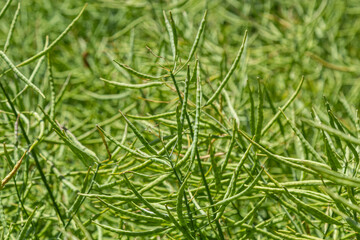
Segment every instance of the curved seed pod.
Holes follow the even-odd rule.
[[[197,81],[196,101],[196,112],[195,121],[194,132],[192,148],[190,156],[190,164],[188,170],[189,171],[191,170],[195,157],[197,150],[198,139],[199,129],[199,122],[201,110],[201,95],[202,97],[201,90],[201,85],[199,75]]]
[[[175,75],[179,72],[181,71],[184,66],[188,65],[189,61],[190,62],[194,55],[198,47],[199,42],[202,35],[204,31],[205,27],[206,20],[207,14],[208,11],[206,10],[204,14],[198,29],[198,31],[194,41],[188,57],[187,61],[178,69],[177,70],[174,74]]]
[[[80,220],[76,215],[73,217],[74,221],[84,235],[86,239],[91,240],[93,240],[93,237],[92,236]]]
[[[180,225],[172,215],[169,209],[168,208],[166,204],[165,207],[169,216],[170,220],[172,221],[176,228],[178,228],[183,234],[186,238],[187,239],[193,239],[195,240],[190,234],[188,230],[184,225],[184,227]]]
[[[167,221],[169,221],[170,220],[168,216],[160,212],[149,202],[144,198],[141,195],[135,188],[128,179],[124,173],[124,178],[126,182],[130,188],[140,201],[145,205],[155,214],[161,218],[162,218]]]
[[[329,134],[323,130],[321,130],[323,136],[323,140],[325,144],[325,146],[327,157],[329,164],[333,170],[337,171],[338,168],[341,168],[341,163],[340,165],[339,159],[341,159],[340,155],[337,152],[334,144]],[[314,116],[315,120],[319,123],[321,123],[321,121],[316,112],[314,108],[312,108],[312,113]]]
[[[31,112],[31,116],[32,115],[38,120],[39,124],[39,129],[40,127],[39,133],[36,139],[33,143],[29,148],[29,152],[31,152],[35,147],[42,139],[44,134],[45,124],[43,120],[42,122],[42,120],[38,113],[36,112]]]
[[[8,65],[13,71],[20,79],[21,80],[26,84],[32,88],[44,98],[45,98],[45,96],[37,86],[36,86],[25,77],[16,67],[6,55],[3,51],[0,51],[0,56]]]
[[[42,56],[38,61],[30,76],[28,80],[31,82],[32,82],[39,70],[41,66],[43,61],[45,58],[45,56]],[[14,101],[24,92],[26,91],[29,86],[30,85],[27,85],[11,100]],[[46,37],[45,46],[44,44],[44,49],[46,49],[48,45],[48,41],[49,41],[48,37]]]
[[[260,142],[262,130],[263,122],[263,91],[261,90],[261,86],[259,78],[258,80],[258,100],[258,106],[257,123],[256,127],[255,140],[256,142]]]
[[[239,129],[238,128],[238,132],[243,136],[250,142],[262,151],[271,158],[295,168],[317,175],[317,172],[307,167],[305,167],[299,164],[306,162],[310,162],[310,163],[315,165],[315,164],[319,165],[319,163],[311,161],[305,160],[300,160],[296,159],[296,161],[293,161],[294,159],[282,157],[274,154],[269,151],[261,145],[252,140],[251,138],[247,136],[244,132]]]
[[[213,146],[211,143],[210,148],[210,155],[211,169],[212,167],[213,174],[215,178],[215,184],[216,192],[218,193],[221,189],[221,176],[219,167],[217,161],[216,162]]]
[[[264,196],[255,206],[251,211],[249,211],[247,215],[241,220],[237,222],[232,226],[236,227],[234,226],[240,226],[252,217],[256,210],[257,211],[258,209],[266,199],[266,196]]]
[[[198,31],[193,44],[191,49],[189,55],[187,62],[186,61],[185,65],[189,62],[190,62],[195,53],[196,50],[198,46],[198,44],[202,35],[204,31],[206,21],[207,13],[207,9],[204,14],[200,24],[199,27]]]
[[[75,200],[74,202],[68,210],[67,213],[70,216],[79,209],[80,206],[83,201],[84,197],[85,196],[77,195]],[[86,175],[84,181],[83,179],[83,184],[80,192],[83,193],[85,193],[86,189],[88,186],[90,182],[90,173],[91,167],[89,167]]]
[[[316,151],[311,145],[305,138],[300,131],[291,120],[288,119],[288,118],[283,111],[279,108],[279,109],[285,118],[287,122],[291,127],[301,142],[304,146],[315,158],[318,162],[326,163]]]
[[[322,221],[326,222],[330,224],[342,225],[342,223],[331,217],[325,214],[321,211],[316,208],[306,204],[288,192],[288,194],[287,194],[290,199],[300,207],[315,217]]]
[[[37,59],[46,54],[69,32],[74,25],[79,19],[83,13],[88,4],[86,3],[79,13],[73,20],[58,37],[45,49],[33,56],[19,64],[15,67],[20,67],[28,64],[32,62]]]
[[[150,235],[159,234],[164,232],[169,229],[168,227],[164,228],[156,228],[151,230],[138,232],[136,231],[129,231],[115,228],[105,225],[96,222],[92,222],[94,223],[102,228],[103,228],[109,231],[127,236],[146,236]]]
[[[160,79],[168,76],[166,75],[158,76],[154,76],[142,73],[139,72],[126,65],[115,60],[114,61],[114,62],[127,71],[131,74],[136,76],[142,79],[149,79],[153,80]]]
[[[271,181],[273,181],[277,187],[282,188],[286,191],[285,192],[286,196],[290,198],[298,207],[304,210],[315,217],[316,218],[322,221],[330,224],[341,225],[342,225],[342,223],[331,217],[325,214],[321,211],[316,208],[309,205],[305,203],[291,194],[286,187],[284,187],[272,177],[269,173],[265,171]]]
[[[339,100],[341,104],[342,104],[348,115],[353,124],[356,125],[357,114],[353,112],[353,110],[343,93],[341,91]]]
[[[311,180],[295,181],[283,182],[282,185],[286,187],[293,187],[310,186],[321,186],[325,183],[326,185],[331,184],[332,184],[332,182],[328,180],[324,180],[325,179],[321,180]],[[269,186],[276,186],[272,183],[268,183]]]
[[[323,178],[330,180],[341,185],[344,185],[352,187],[359,187],[360,185],[360,180],[359,178],[351,177],[345,175],[326,168],[320,166],[312,165],[309,163],[304,162],[304,165],[314,170],[319,174],[323,176]]]
[[[14,15],[13,19],[11,23],[9,32],[7,36],[6,41],[4,45],[4,53],[6,52],[9,46],[12,35],[14,31],[14,28],[18,18],[20,10],[20,3],[19,1],[17,9]],[[0,14],[1,16],[1,12]]]
[[[105,199],[118,200],[132,202],[130,201],[140,202],[144,200],[144,199],[149,202],[158,202],[163,201],[163,199],[159,197],[142,197],[142,199],[140,199],[136,196],[132,195],[131,196],[127,195],[119,195],[115,194],[111,195],[93,194],[87,193],[78,193],[78,195],[84,196],[90,198],[98,198]],[[125,181],[126,183],[126,180]]]
[[[27,151],[25,151],[21,158],[19,160],[14,166],[10,173],[3,179],[0,181],[1,185],[0,186],[0,191],[3,187],[4,189],[5,184],[14,176],[20,167],[23,160],[27,153]]]
[[[183,166],[187,161],[189,158],[191,154],[193,147],[193,145],[191,145],[188,149],[186,153],[184,154],[183,158],[178,161],[175,166],[174,169],[176,169],[176,170]]]
[[[65,130],[64,133],[73,144],[72,145],[76,148],[80,150],[83,154],[81,155],[85,155],[91,159],[95,162],[99,163],[100,161],[99,159],[94,152],[87,148],[79,142],[75,136],[68,130]]]
[[[233,195],[235,191],[236,183],[238,176],[242,167],[250,152],[250,150],[252,146],[250,143],[244,154],[237,165],[233,172],[233,174],[230,181],[227,192],[227,196],[229,196]],[[224,198],[225,200],[225,197]]]
[[[100,198],[97,199],[99,200],[108,207],[112,210],[119,213],[133,218],[138,220],[142,220],[150,222],[164,222],[166,221],[161,218],[160,218],[152,216],[152,217],[145,215],[138,214],[131,211],[127,211],[119,208],[107,202],[106,202]]]
[[[177,46],[178,42],[176,29],[174,21],[172,17],[172,15],[171,11],[169,11],[170,21],[168,19],[164,10],[163,13],[165,21],[166,28],[168,32],[171,46],[172,51],[173,55],[173,59],[174,69],[176,68],[177,48]]]
[[[339,130],[345,134],[345,130],[347,130],[347,132],[351,134],[351,131],[350,131],[344,126],[342,124],[339,120],[334,114],[333,112],[329,110],[328,113],[329,117],[331,117]],[[354,146],[348,141],[345,140],[346,143],[349,148],[353,154],[355,158],[355,162],[356,161],[358,165],[360,161],[358,153]],[[354,134],[354,136],[355,138],[357,134]]]
[[[248,82],[247,86],[249,94],[250,108],[250,126],[251,134],[254,135],[256,134],[256,130],[255,123],[256,123],[255,118],[255,105],[253,95],[253,90],[251,88],[249,83]]]
[[[294,213],[298,214],[310,225],[314,227],[315,227],[314,223],[311,220],[308,215],[301,211],[291,204],[289,202],[286,198],[286,200],[281,199],[283,198],[278,198],[277,196],[273,195],[270,196],[282,205],[282,206],[291,211]]]
[[[303,83],[304,81],[304,77],[303,75],[298,86],[295,91],[288,100],[281,108],[282,111],[285,111],[287,108],[294,100],[300,91]],[[280,116],[281,112],[281,111],[278,111],[274,116],[262,130],[261,135],[264,135],[267,131],[278,118]]]
[[[37,207],[35,207],[35,208],[26,221],[26,222],[21,231],[19,235],[18,236],[17,240],[19,240],[26,239],[26,235],[28,230],[30,226],[35,213],[37,209]]]
[[[182,208],[183,198],[188,178],[189,180],[190,173],[189,173],[184,180],[181,186],[178,191],[177,202],[176,208],[178,217],[180,222],[181,226],[186,226],[186,222],[183,216],[183,212]]]
[[[215,206],[224,205],[222,206],[226,205],[232,201],[242,196],[251,190],[256,184],[260,178],[261,175],[264,170],[262,169],[249,186],[241,192],[231,197],[230,197],[218,202],[215,204],[213,205]],[[219,219],[220,218],[222,214],[218,214],[216,218],[217,219]]]
[[[180,105],[177,105],[176,112],[177,129],[177,142],[178,158],[181,153],[182,147],[182,126],[180,118],[180,109],[179,111]]]
[[[119,111],[125,120],[128,124],[128,125],[133,131],[137,137],[149,152],[155,155],[157,155],[157,152],[148,142],[142,135],[139,131],[126,117],[120,110]]]
[[[184,122],[186,111],[189,93],[189,88],[191,80],[190,77],[190,68],[188,65],[187,70],[187,75],[185,81],[184,94],[184,98],[181,105],[181,112],[179,117],[178,132],[178,150],[179,154],[180,154],[182,147],[182,134]],[[195,74],[196,75],[197,62],[196,60],[195,66],[195,70],[193,73],[193,78]]]
[[[6,11],[10,5],[12,1],[13,0],[7,0],[6,4],[5,5],[2,9],[0,13],[0,19]]]
[[[172,111],[174,112],[169,112],[155,115],[147,116],[139,116],[127,114],[126,116],[129,118],[140,120],[152,120],[165,117],[176,115],[176,111]]]
[[[55,104],[56,98],[54,82],[53,75],[52,66],[52,62],[50,56],[50,54],[47,54],[48,73],[49,75],[48,77],[50,85],[51,98],[50,101],[50,118],[53,119],[54,119],[55,109]]]
[[[247,38],[247,31],[246,29],[244,36],[242,44],[232,65],[230,69],[227,74],[223,80],[220,85],[215,92],[209,99],[206,103],[205,106],[207,106],[211,104],[218,96],[229,80],[236,68],[239,62],[245,47],[245,45]]]
[[[327,193],[333,200],[341,203],[348,207],[354,211],[360,213],[360,207],[354,204],[349,202],[348,200],[333,192],[327,188],[325,187],[320,187],[320,189],[321,189]]]
[[[164,82],[152,82],[140,84],[133,84],[118,82],[109,80],[102,78],[99,79],[101,80],[111,84],[124,88],[135,89],[142,89],[146,88],[153,87],[161,86],[165,84]]]
[[[354,235],[360,232],[360,223],[356,221],[352,218],[348,216],[342,212],[334,208],[333,211],[337,213],[339,215],[344,219],[346,220],[346,221],[352,229],[356,231]],[[347,236],[351,237],[351,234],[347,235]],[[347,239],[346,237],[345,239]]]
[[[41,110],[46,118],[54,129],[57,134],[64,142],[79,158],[84,164],[84,165],[89,166],[93,164],[95,161],[95,163],[99,163],[100,161],[94,152],[82,145],[76,138],[72,133],[67,130],[66,131],[62,131],[56,122],[50,118],[50,116],[40,107]]]
[[[117,146],[136,156],[143,158],[147,158],[147,156],[145,156],[134,150],[122,144],[109,134],[103,130],[100,126],[97,125],[97,127],[104,135],[107,138]]]
[[[71,78],[71,74],[69,74],[66,79],[64,84],[62,86],[56,98],[55,102],[55,106],[57,106],[61,101],[66,91],[65,91],[69,83]]]
[[[232,137],[230,142],[230,146],[227,149],[226,155],[223,163],[221,167],[221,172],[220,170],[221,175],[223,174],[226,169],[231,153],[233,148],[235,144],[236,138],[237,128],[237,124],[235,120],[234,120],[233,124],[233,128]]]
[[[149,190],[155,186],[161,183],[173,174],[171,173],[167,173],[169,174],[166,174],[158,178],[157,178],[153,181],[148,184],[141,189],[140,188],[139,193],[142,193]]]
[[[329,126],[321,123],[317,123],[311,120],[306,119],[302,119],[302,122],[304,122],[312,126],[325,131],[344,140],[357,145],[360,145],[360,139],[347,134]]]
[[[330,203],[332,202],[331,198],[324,194],[317,192],[308,190],[296,189],[288,189],[289,192],[295,195],[298,195],[302,197],[306,197],[315,200],[320,201],[326,203]],[[253,189],[253,191],[262,191],[270,193],[283,193],[286,191],[282,188],[269,187],[259,186],[254,186]],[[285,184],[282,184],[283,188]]]

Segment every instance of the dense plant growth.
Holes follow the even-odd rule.
[[[244,1],[92,1],[88,4],[77,1],[9,1],[1,3],[0,22],[1,43],[0,110],[0,239],[144,239],[360,239],[359,172],[360,137],[359,106],[359,28],[360,9],[356,0],[340,1]]]

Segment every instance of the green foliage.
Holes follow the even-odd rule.
[[[9,1],[0,2],[0,49],[0,239],[264,239],[360,239],[359,201],[360,179],[360,124],[358,110],[360,106],[359,55],[360,23],[358,1],[238,1],[228,0],[200,1],[192,0],[170,1],[92,1],[87,4],[81,1]]]

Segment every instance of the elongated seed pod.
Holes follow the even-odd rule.
[[[142,89],[151,87],[155,87],[164,85],[164,83],[162,82],[152,82],[140,84],[133,84],[118,82],[109,80],[102,78],[100,78],[101,80],[111,84],[114,85],[124,88],[135,89]]]
[[[131,74],[138,77],[142,79],[149,79],[154,80],[163,78],[167,76],[167,75],[158,76],[154,76],[142,73],[139,72],[126,65],[115,60],[114,61],[115,63],[127,71]]]
[[[142,135],[138,129],[129,121],[123,113],[119,110],[119,111],[123,117],[135,134],[140,141],[145,147],[149,152],[155,155],[157,155],[157,153],[156,151],[148,142]]]
[[[234,72],[239,62],[245,47],[245,45],[247,38],[247,31],[246,29],[244,36],[242,44],[232,65],[230,69],[223,80],[220,85],[215,92],[208,100],[205,105],[206,106],[210,105],[214,100],[218,97],[222,90],[225,86]]]
[[[304,146],[315,158],[318,162],[320,162],[325,163],[325,162],[321,157],[311,145],[305,138],[300,131],[291,120],[289,120],[287,116],[285,114],[281,109],[279,109],[285,118],[287,122],[291,127],[297,136]]]
[[[304,81],[304,77],[303,75],[298,86],[295,91],[288,100],[281,108],[282,111],[286,111],[285,110],[294,100],[300,91],[303,83]],[[274,116],[262,130],[261,135],[264,135],[276,120],[277,120],[281,113],[281,111],[278,111]]]
[[[156,228],[151,230],[145,231],[129,231],[115,228],[105,225],[99,223],[93,222],[94,223],[102,228],[103,228],[109,231],[117,233],[122,235],[129,236],[146,236],[150,235],[159,234],[169,229],[168,227],[162,228]]]
[[[36,206],[35,208],[26,221],[26,222],[21,231],[19,235],[18,236],[17,240],[21,240],[26,238],[26,236],[27,232],[30,227],[32,220],[38,207]]]
[[[183,182],[178,191],[177,202],[176,208],[178,217],[181,225],[184,226],[186,226],[186,220],[184,219],[182,206],[184,193],[185,192],[185,188],[190,175],[189,173],[185,178]]]
[[[21,80],[26,84],[32,88],[44,98],[45,98],[45,96],[37,86],[36,86],[25,77],[16,67],[6,55],[3,51],[0,51],[0,56],[8,65],[13,71],[20,79]]]

